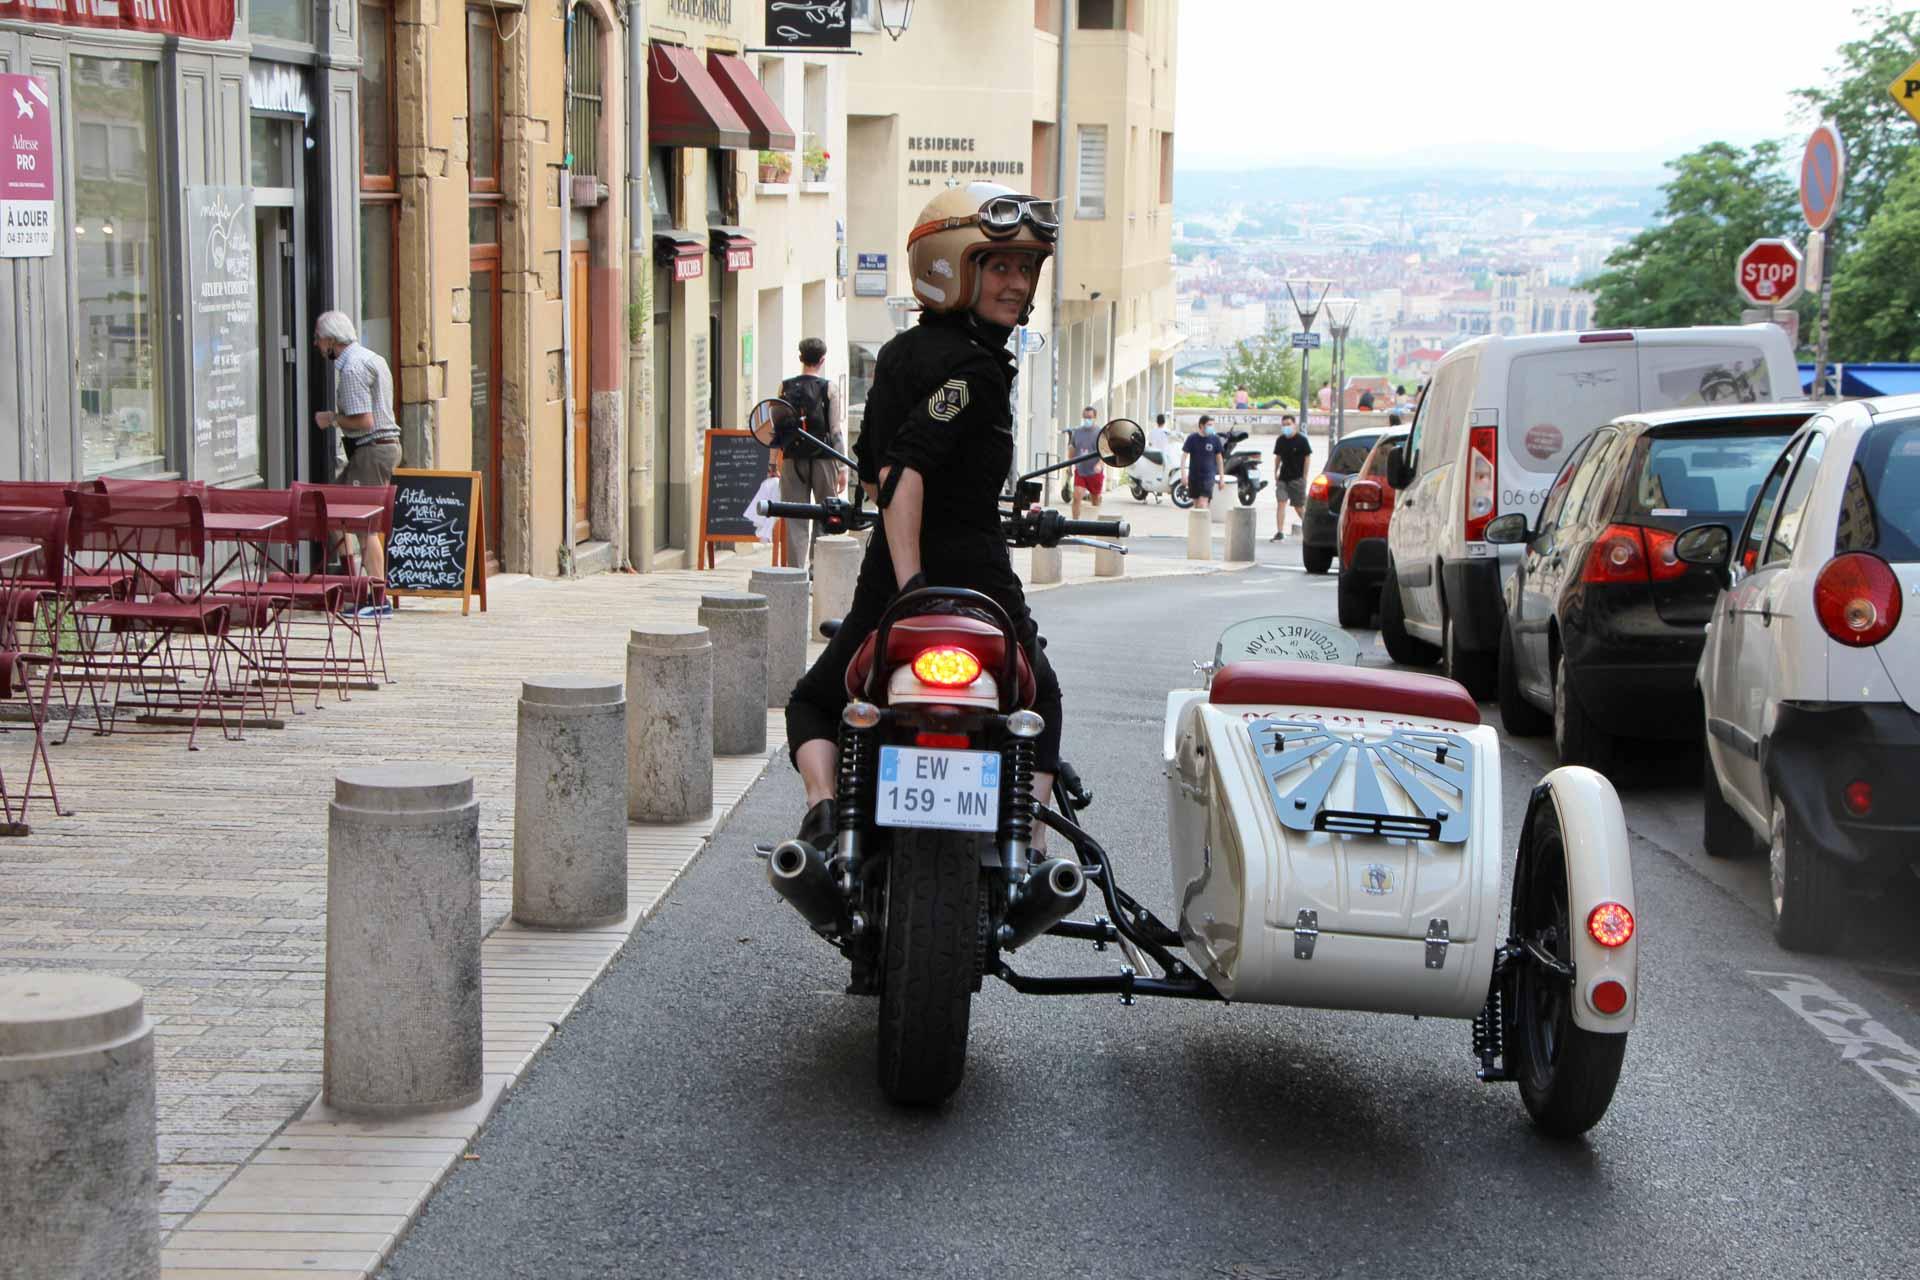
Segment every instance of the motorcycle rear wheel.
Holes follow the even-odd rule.
[[[982,877],[975,836],[959,832],[899,828],[893,834],[893,849],[887,869],[878,1020],[877,1070],[879,1087],[889,1100],[903,1105],[932,1106],[954,1094],[963,1079],[970,1018],[970,1001],[979,977]]]
[[[1170,498],[1175,507],[1182,509],[1190,509],[1193,505],[1193,500],[1186,481],[1180,479],[1173,482],[1170,492]]]
[[[1251,506],[1256,502],[1257,491],[1251,483],[1243,482],[1238,485],[1238,499],[1241,506]]]

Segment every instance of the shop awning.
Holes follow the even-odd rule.
[[[724,270],[730,273],[753,269],[755,243],[743,228],[729,227],[710,228],[712,252],[720,261]]]
[[[707,67],[722,92],[746,124],[751,147],[764,150],[791,151],[797,147],[797,135],[752,71],[739,56],[710,50],[707,55]]]
[[[655,145],[705,148],[746,149],[749,145],[748,128],[692,48],[655,41],[651,46],[649,85],[649,141]]]
[[[653,236],[655,261],[658,265],[671,267],[674,281],[679,282],[704,276],[707,247],[700,237],[692,233],[672,228],[656,228]]]

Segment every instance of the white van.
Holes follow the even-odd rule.
[[[1708,404],[1798,399],[1801,393],[1791,344],[1779,326],[1759,325],[1555,333],[1476,338],[1445,354],[1425,390],[1409,438],[1388,472],[1398,492],[1388,537],[1389,565],[1381,599],[1382,633],[1391,658],[1402,663],[1442,661],[1446,672],[1481,700],[1494,695],[1504,576],[1517,564],[1524,546],[1487,544],[1482,533],[1493,516],[1519,511],[1532,521],[1564,459],[1588,433],[1621,414]]]

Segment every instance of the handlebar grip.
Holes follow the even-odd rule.
[[[1124,538],[1129,536],[1130,530],[1128,522],[1123,520],[1068,520],[1061,523],[1062,536],[1101,538]]]
[[[819,505],[766,501],[761,504],[761,513],[766,516],[777,518],[804,519],[825,519],[828,514],[825,508]]]

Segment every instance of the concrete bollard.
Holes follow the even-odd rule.
[[[1187,559],[1203,561],[1210,560],[1212,536],[1210,518],[1207,512],[1195,508],[1188,511],[1187,546]]]
[[[769,609],[765,598],[750,593],[703,594],[697,620],[710,631],[714,670],[718,674],[713,691],[713,754],[725,756],[764,753],[767,749],[767,700],[766,675]]]
[[[714,654],[707,628],[698,626],[659,624],[631,630],[627,653],[627,716],[628,818],[635,822],[682,822],[705,818],[712,811]]]
[[[792,689],[806,670],[809,635],[810,582],[807,569],[781,567],[755,569],[750,574],[749,591],[766,599],[768,608],[766,677],[767,685],[767,708],[786,707]]]
[[[514,820],[513,919],[522,924],[546,928],[588,928],[623,921],[628,909],[624,690],[620,682],[582,675],[560,674],[524,681],[518,709]]]
[[[1211,523],[1216,526],[1225,526],[1230,509],[1237,504],[1236,489],[1230,485],[1216,491],[1209,508],[1208,513]]]
[[[818,540],[815,544],[812,569],[813,575],[812,625],[816,632],[821,621],[844,618],[850,609],[864,553],[864,544],[848,535],[832,535]]]
[[[1045,547],[1035,546],[1032,551],[1029,579],[1032,585],[1048,585],[1062,582],[1064,574],[1062,549],[1058,547]]]
[[[1247,563],[1256,560],[1255,535],[1255,510],[1250,507],[1237,507],[1230,512],[1227,524],[1226,553],[1225,560],[1234,563]]]
[[[480,1098],[483,1084],[478,809],[471,773],[451,765],[390,763],[341,770],[329,810],[323,1102],[342,1112],[391,1116],[462,1107]]]
[[[80,1280],[83,1276],[154,1280],[160,1275],[155,1084],[152,1031],[138,986],[116,977],[74,973],[27,973],[0,976],[0,1273],[23,1280]]]
[[[1094,559],[1094,572],[1096,577],[1107,578],[1122,577],[1125,573],[1126,556],[1120,552],[1097,547]]]

